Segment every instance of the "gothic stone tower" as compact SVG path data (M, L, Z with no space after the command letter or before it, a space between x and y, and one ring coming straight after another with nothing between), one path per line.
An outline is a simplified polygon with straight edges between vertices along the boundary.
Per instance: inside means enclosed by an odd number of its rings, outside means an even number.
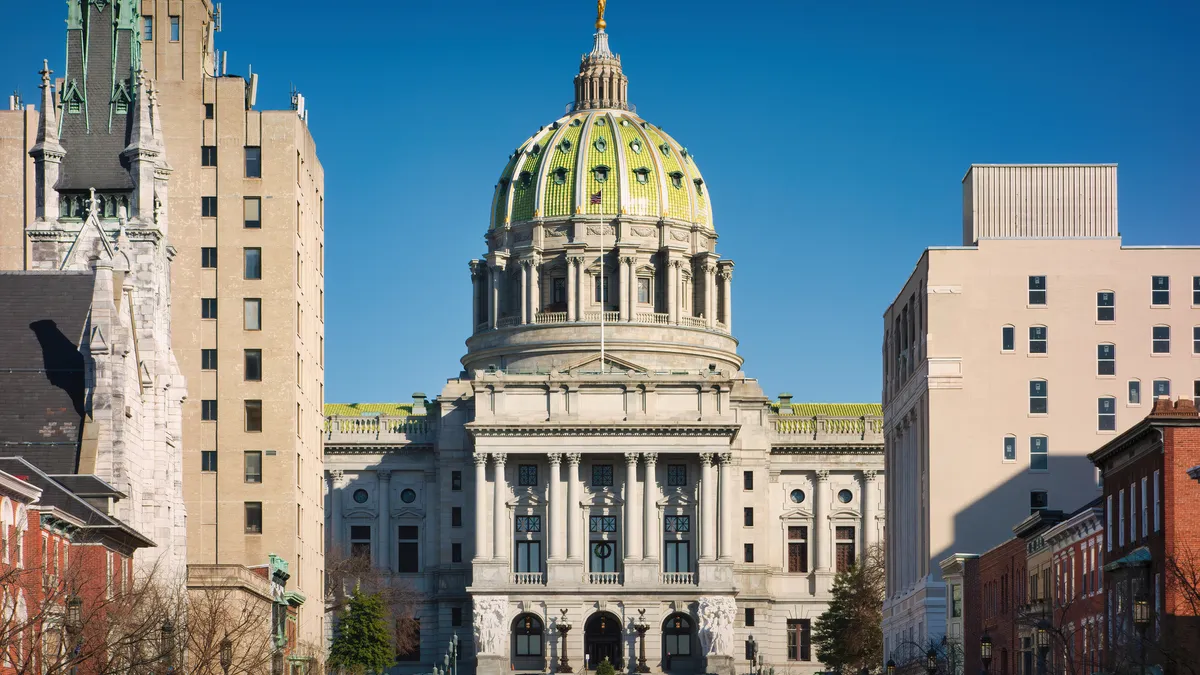
M43 68L41 112L36 144L30 152L35 164L36 219L25 230L31 270L97 270L97 280L111 279L111 297L96 298L82 350L90 361L89 408L75 471L100 475L129 496L117 504L120 518L156 542L158 548L145 551L142 558L159 558L173 573L181 573L185 557L185 512L182 497L181 402L185 395L183 379L171 349L170 267L174 252L168 241L168 187L171 170L165 156L162 131L154 89L141 69L138 3L133 0L71 0L68 11L67 66L53 96L48 65Z

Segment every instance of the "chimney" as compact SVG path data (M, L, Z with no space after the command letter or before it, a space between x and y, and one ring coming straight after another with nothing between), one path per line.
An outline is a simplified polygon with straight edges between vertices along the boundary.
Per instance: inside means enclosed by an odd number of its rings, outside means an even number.
M1155 401L1153 409L1149 416L1151 418L1163 418L1172 419L1200 417L1200 412L1198 412L1193 399L1185 396L1180 396L1176 401L1172 402L1169 396L1161 395Z
M779 415L789 415L793 414L791 406L792 394L786 392L779 394Z
M422 392L414 392L412 395L412 414L415 416L423 416L427 414L426 405L426 395Z

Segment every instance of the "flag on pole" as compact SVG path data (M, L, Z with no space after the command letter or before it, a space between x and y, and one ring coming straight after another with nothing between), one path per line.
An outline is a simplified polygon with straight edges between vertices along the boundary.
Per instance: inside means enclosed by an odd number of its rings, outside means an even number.
M601 204L602 198L602 192L598 192L590 195L590 204L597 205Z

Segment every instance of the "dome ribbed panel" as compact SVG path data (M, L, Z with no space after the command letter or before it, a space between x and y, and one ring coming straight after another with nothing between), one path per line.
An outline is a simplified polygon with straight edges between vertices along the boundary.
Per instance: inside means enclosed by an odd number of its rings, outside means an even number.
M693 159L689 154L685 156L680 152L680 161L685 170L686 180L686 189L691 190L692 206L695 213L688 219L711 230L710 215L711 211L708 196L708 187ZM665 137L674 148L680 148L684 147L665 132L659 130L660 134ZM695 183L695 179L700 179L702 183L699 190Z
M645 132L654 145L649 150L656 153L667 174L666 181L666 192L668 208L667 217L688 221L692 221L691 204L690 197L688 193L690 179L685 168L681 165L678 148L673 144L668 143L670 150L666 155L662 153L659 146L666 142L666 138L652 125L647 125ZM684 185L680 188L675 188L669 176L675 172L683 174Z
M549 133L541 132L523 147L524 156L520 169L513 177L513 190L511 220L517 222L532 220L533 216L537 184L536 175L539 163L548 149L544 147L543 139L549 137ZM528 181L522 181L521 177L526 171L529 175ZM540 148L536 154L531 151L535 145Z
M629 193L627 200L629 215L658 217L660 203L658 177L651 154L652 146L638 131L639 125L637 119L621 118L628 122L627 126L617 125L616 130L623 153L625 161L622 171L626 176ZM646 183L639 183L636 171L639 167L648 170ZM631 141L637 140L641 147L640 153L634 151L630 146Z
M516 166L521 154L516 153L509 161L504 170L496 187L493 203L492 229L503 226L506 222L508 201L511 191L507 182L510 182Z
M546 182L546 193L544 197L544 209L543 218L568 216L573 214L576 157L578 156L580 135L583 125L579 126L568 126L558 143L551 149L552 153L543 167L550 176ZM561 184L557 184L553 179L553 173L560 168L566 168L566 180ZM572 144L570 149L564 154L559 147L564 139ZM586 119L582 115L574 119ZM566 123L571 123L569 118Z
M617 155L614 145L616 141L612 129L611 122L605 117L597 115L593 118L591 132L587 140L588 144L585 167L588 172L584 182L587 192L584 201L584 214L619 214L619 195L617 174L618 166ZM601 165L609 167L609 178L603 183L596 180L594 168ZM598 192L601 194L601 204L593 204L590 197ZM605 139L606 147L603 152L597 149L597 143L600 138ZM602 126L596 123L600 119L605 120Z

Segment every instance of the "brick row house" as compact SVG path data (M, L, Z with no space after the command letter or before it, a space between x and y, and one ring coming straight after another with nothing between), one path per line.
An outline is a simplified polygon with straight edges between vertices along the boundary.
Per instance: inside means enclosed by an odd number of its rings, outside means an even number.
M957 553L940 561L941 572L947 584L946 638L939 647L953 673L986 673L1000 675L1083 674L1136 672L1193 675L1200 660L1200 521L1200 421L1192 399L1157 399L1150 415L1088 456L1097 468L1102 495L1069 513L1032 506L1030 515L1012 528L1013 537L980 554Z

